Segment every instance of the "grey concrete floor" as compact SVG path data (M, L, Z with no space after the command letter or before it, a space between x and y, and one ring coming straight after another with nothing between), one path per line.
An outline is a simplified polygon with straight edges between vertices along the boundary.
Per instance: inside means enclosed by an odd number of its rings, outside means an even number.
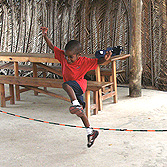
M91 148L87 148L87 138L85 129L73 128L53 125L37 122L0 113L0 167L167 167L167 132L125 132L109 131L99 130L100 134L95 143ZM128 88L118 87L118 103L116 104L112 103L112 99L108 99L103 102L103 110L96 115L91 116L89 120L90 120L92 127L116 128L139 129L167 129L167 92L143 89L142 92L142 97L136 98L132 98L128 97ZM0 108L0 110L20 115L47 121L83 126L81 121L77 116L69 114L68 110L70 103L59 100L52 97L41 94L34 96L32 90L21 95L21 101L17 101L15 105L11 105L7 102L7 108ZM64 91L60 89L53 89L51 90L66 95Z

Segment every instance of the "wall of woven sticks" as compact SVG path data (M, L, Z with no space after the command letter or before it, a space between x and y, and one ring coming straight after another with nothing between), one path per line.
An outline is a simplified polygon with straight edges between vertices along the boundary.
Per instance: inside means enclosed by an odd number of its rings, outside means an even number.
M124 47L124 54L130 53L130 20L131 16L130 9L130 0L2 0L0 7L0 52L46 53L50 53L51 51L47 46L41 35L40 27L45 26L49 28L48 36L57 47L64 49L65 44L71 39L75 39L80 41L83 47L83 53L94 53L98 49L104 49L110 46L116 46L120 45ZM142 83L145 87L150 86L162 90L167 90L167 85L166 38L166 5L165 0L143 0L142 25L142 46L143 72ZM129 77L129 64L128 60L117 62L117 70L123 70L124 72L118 75L118 83L128 83ZM5 71L1 69L1 74L5 73ZM110 68L110 64L108 66L102 68Z

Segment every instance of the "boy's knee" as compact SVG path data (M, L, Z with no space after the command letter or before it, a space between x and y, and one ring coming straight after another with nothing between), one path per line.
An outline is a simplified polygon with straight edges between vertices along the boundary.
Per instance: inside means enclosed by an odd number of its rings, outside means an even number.
M69 86L68 85L67 83L63 83L62 86L63 89L65 89Z

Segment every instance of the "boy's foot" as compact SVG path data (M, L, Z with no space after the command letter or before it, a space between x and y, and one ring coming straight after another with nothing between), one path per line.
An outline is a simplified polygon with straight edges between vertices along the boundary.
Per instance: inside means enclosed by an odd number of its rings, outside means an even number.
M87 147L90 148L93 144L95 140L99 134L99 132L95 130L93 130L92 134L88 135L87 134L88 140L88 142Z

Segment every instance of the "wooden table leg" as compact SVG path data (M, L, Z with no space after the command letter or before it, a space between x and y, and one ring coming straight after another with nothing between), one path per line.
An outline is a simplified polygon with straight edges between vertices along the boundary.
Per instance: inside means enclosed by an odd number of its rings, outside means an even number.
M9 84L9 88L10 96L10 104L15 104L14 95L14 86L11 84Z
M89 117L90 117L90 91L88 90L86 90L85 95L86 109L86 116Z
M45 70L43 73L43 78L46 78L47 74L47 72ZM47 87L44 87L44 90L47 91Z
M33 63L33 77L37 78L37 67L36 63ZM34 95L37 96L38 94L38 92L36 91L34 91Z
M20 101L20 92L19 85L15 85L16 95L16 100L19 101ZM18 62L14 62L14 68L15 76L19 76L18 67Z
M96 104L96 108L93 110L93 114L96 115L98 114L98 96L99 98L98 94L99 92L98 91L94 91L93 94L93 103Z
M1 107L6 107L5 93L5 89L4 84L0 84L0 88L1 102Z
M103 107L102 106L102 92L101 88L98 92L99 92L98 95L99 93L99 98L98 101L99 99L98 106L99 104L98 108L98 111L102 111ZM95 71L96 77L96 81L101 82L100 68L99 64Z
M114 93L115 91L114 99L114 103L117 103L117 84L116 71L116 61L112 61L112 74L113 88Z

